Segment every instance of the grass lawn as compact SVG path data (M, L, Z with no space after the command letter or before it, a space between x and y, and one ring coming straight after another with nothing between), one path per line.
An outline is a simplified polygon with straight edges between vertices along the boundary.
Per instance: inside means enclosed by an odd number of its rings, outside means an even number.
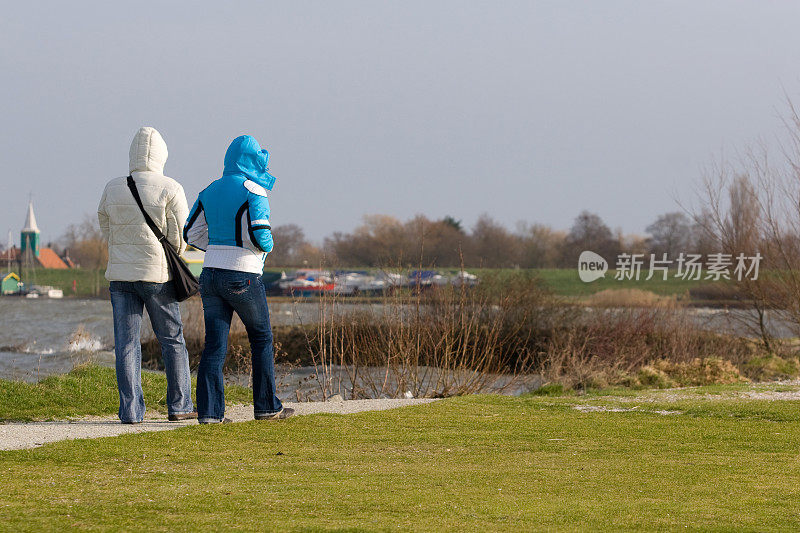
M683 295L693 288L721 282L683 280L679 278L674 278L674 272L670 272L670 277L663 281L661 272L656 272L651 280L645 280L649 272L642 270L639 280L617 280L613 277L617 274L615 270L609 270L604 277L589 283L581 282L577 269L537 269L533 271L541 278L545 285L559 295L575 297L587 296L606 289L636 289L649 291L662 296L677 295Z
M104 276L105 269L90 269L86 268L64 269L46 269L38 268L34 270L25 268L21 272L22 281L29 284L34 284L62 289L65 297L75 296L80 297L92 297L97 296L96 288L100 288L100 294L107 294L108 282ZM77 292L73 292L73 282L75 282Z
M684 295L689 289L717 284L721 282L683 280L672 277L662 280L658 272L653 279L646 281L647 271L642 272L639 280L618 281L614 279L615 270L609 270L604 277L590 283L584 283L579 279L577 268L573 269L534 269L528 270L541 278L545 285L559 295L569 297L584 297L606 289L637 289L650 291L659 295ZM95 288L98 283L101 296L107 297L108 282L104 278L103 270L83 269L55 270L49 269L36 269L35 282L40 285L50 285L63 290L65 296L91 297L95 296ZM475 269L467 268L468 272L474 273L480 277L490 273L499 273L502 277L519 271L512 269ZM292 272L294 268L273 268L265 268L265 272ZM33 274L26 270L22 272L24 282L33 283ZM72 293L73 280L77 281L77 293ZM441 269L442 272L457 273L452 269Z
M119 405L119 400L114 368L89 365L80 367L65 375L51 376L35 384L16 381L0 380L0 420L41 420L62 419L87 415L102 415L117 414ZM143 371L142 376L142 385L147 409L166 413L166 379L163 374ZM226 388L226 400L232 403L252 403L252 393L249 389L234 386Z
M191 426L172 431L51 444L32 450L0 452L2 530L32 530L73 528L107 530L348 530L470 531L673 529L789 531L800 529L800 402L743 398L741 392L797 391L797 386L766 386L754 391L742 386L638 393L623 391L584 396L462 397L406 409L344 416L322 415L299 417L278 423L249 422L222 426Z

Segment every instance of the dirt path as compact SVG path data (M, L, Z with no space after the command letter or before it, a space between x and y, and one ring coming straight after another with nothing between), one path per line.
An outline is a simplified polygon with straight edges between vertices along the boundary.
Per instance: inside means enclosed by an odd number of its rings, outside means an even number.
M156 412L148 413L143 423L132 425L122 425L116 416L100 417L92 417L63 421L0 424L0 450L24 449L37 447L47 443L71 439L86 439L156 431L172 430L189 425L196 425L198 421L176 422L168 422L165 415ZM376 400L360 400L298 403L285 403L286 407L294 408L297 416L321 413L348 414L366 411L375 411L428 403L435 400L427 399L378 399ZM226 417L238 422L253 420L252 405L236 405L226 407Z

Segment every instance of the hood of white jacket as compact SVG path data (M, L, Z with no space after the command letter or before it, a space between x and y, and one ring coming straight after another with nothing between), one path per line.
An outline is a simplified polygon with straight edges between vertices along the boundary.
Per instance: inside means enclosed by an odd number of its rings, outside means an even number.
M168 152L166 144L159 132L155 129L151 127L142 127L136 133L131 144L129 155L129 173L147 171L163 174L163 170L168 156Z

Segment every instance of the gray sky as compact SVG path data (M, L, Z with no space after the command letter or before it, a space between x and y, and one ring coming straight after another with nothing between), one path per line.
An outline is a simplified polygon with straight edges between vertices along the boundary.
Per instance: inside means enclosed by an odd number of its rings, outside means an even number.
M779 133L784 94L800 100L800 3L759 1L431 2L184 2L1 2L0 37L0 181L0 242L11 228L17 241L31 191L44 241L57 238L67 224L95 211L105 181L127 173L129 142L139 125L159 128L171 151L165 172L183 183L190 204L205 185L220 174L226 145L238 134L251 133L271 152L271 170L279 178L271 198L273 224L297 223L316 241L336 230L350 231L366 213L386 213L405 219L419 213L438 218L448 213L471 226L483 211L510 227L518 221L539 222L566 229L582 208L599 213L610 226L639 234L658 214L676 209L672 192L686 193L715 155Z

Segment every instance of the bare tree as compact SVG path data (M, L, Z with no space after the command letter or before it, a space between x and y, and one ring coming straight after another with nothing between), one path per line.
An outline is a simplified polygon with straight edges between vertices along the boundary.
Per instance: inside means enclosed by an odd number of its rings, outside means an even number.
M96 216L86 214L80 223L68 225L61 239L66 250L77 266L94 270L94 294L99 296L101 279L101 273L106 267L108 260L108 248L107 241L102 235Z
M485 214L480 216L471 233L472 247L468 262L472 265L491 268L514 267L519 266L521 248L519 239L505 228L494 220L489 215Z
M591 250L601 255L613 265L620 250L620 243L613 235L610 229L598 215L584 210L576 218L566 239L566 243L562 260L562 266L572 266L576 264L579 254L585 250Z
M566 233L562 231L556 231L547 226L539 224L529 225L521 222L518 226L517 234L520 241L521 255L520 259L522 268L557 268L565 246Z
M442 220L434 221L429 219L423 215L418 215L404 224L406 233L410 240L410 255L417 263L426 266L458 266L469 239L460 228L460 223L446 217Z
M357 227L352 234L336 232L330 237L325 239L325 249L339 264L347 266L377 266L381 264L394 264L413 260L409 253L410 249L409 242L411 238L407 233L406 229L400 221L393 217L385 215L365 215L361 226Z
M692 253L700 254L706 256L720 250L719 238L715 227L714 218L706 205L696 213L692 215L691 236L689 250Z
M661 215L651 224L645 229L650 235L649 243L651 252L660 256L665 253L671 258L675 257L681 252L687 252L691 246L692 238L692 232L691 221L683 212L674 212Z
M320 259L320 251L306 240L304 232L298 225L292 224L275 226L272 230L273 239L275 244L273 250L268 256L267 265L272 266L290 266L315 265Z
M758 277L753 279L754 275L733 276L732 282L741 297L751 304L754 313L746 315L745 325L759 336L768 350L777 351L784 345L774 338L767 320L768 314L773 315L791 327L796 335L800 335L800 179L800 119L789 101L790 114L785 121L787 138L783 141L779 157L765 146L754 146L735 161L715 163L705 174L700 195L701 202L695 219L716 241L719 251L730 254L734 263L740 254L746 257L760 256Z

